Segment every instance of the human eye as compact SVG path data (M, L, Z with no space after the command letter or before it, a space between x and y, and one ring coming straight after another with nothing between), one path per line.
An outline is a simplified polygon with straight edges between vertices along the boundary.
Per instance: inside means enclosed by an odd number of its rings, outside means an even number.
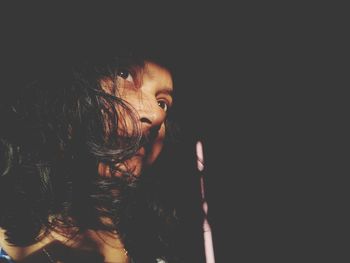
M170 107L170 103L168 101L164 100L158 100L158 106L164 110L166 112L168 111Z
M117 76L122 78L127 81L132 82L134 82L133 78L130 72L128 71L130 70L125 69L122 69L118 70Z

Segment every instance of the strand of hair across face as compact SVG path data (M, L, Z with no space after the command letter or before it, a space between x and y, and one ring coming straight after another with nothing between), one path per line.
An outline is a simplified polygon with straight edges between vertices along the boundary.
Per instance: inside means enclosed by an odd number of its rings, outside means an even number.
M197 167L197 168L200 173L201 194L202 200L202 205L204 213L203 230L205 251L206 263L215 263L214 251L213 247L212 234L210 225L207 217L208 209L208 205L205 198L205 190L203 173L204 167L204 161L203 146L201 141L198 141L196 145Z

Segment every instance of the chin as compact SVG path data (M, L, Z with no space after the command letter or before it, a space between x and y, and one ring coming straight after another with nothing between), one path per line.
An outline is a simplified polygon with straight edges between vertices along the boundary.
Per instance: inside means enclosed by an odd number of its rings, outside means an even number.
M154 146L153 147L150 153L146 156L145 160L145 164L148 166L152 165L157 159L159 156L162 150L163 146L163 144L158 144Z

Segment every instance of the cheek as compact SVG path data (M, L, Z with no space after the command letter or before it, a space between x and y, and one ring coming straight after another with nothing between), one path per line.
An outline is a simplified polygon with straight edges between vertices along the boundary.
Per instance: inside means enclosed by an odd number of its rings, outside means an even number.
M165 124L163 123L159 131L158 135L153 144L150 150L150 152L146 161L146 164L149 165L153 164L160 154L163 148L165 136Z

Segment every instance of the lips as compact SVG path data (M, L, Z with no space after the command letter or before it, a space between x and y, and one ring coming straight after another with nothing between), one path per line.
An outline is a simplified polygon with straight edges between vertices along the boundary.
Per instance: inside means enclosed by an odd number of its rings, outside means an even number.
M143 135L140 142L141 147L139 151L142 149L143 149L143 155L145 155L145 152L149 150L151 148L155 141L158 136L159 129L153 129L155 130L150 130L147 134L143 134Z
M135 160L136 161L137 160L142 163L142 166L148 166L153 164L154 162L158 157L163 147L163 140L165 133L165 128L163 124L162 126L144 131L141 138L139 148L135 155L134 154Z

